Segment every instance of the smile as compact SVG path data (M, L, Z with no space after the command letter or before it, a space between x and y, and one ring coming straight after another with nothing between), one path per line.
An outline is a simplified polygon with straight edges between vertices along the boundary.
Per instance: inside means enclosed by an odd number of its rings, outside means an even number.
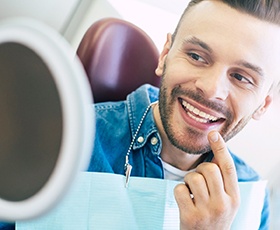
M219 120L219 118L202 111L185 101L181 99L180 101L181 101L182 106L187 113L189 117L198 122L203 123L211 123L215 122Z

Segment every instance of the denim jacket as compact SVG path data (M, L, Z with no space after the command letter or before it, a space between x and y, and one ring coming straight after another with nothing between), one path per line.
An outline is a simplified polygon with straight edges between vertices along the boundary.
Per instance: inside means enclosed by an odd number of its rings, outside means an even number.
M164 178L163 169L160 156L162 146L162 142L155 123L152 110L148 108L150 104L158 100L159 89L147 84L142 86L127 96L127 100L118 102L108 102L95 104L96 118L96 134L94 148L88 171L115 173L125 175L125 158L132 142L131 150L129 154L129 163L133 166L131 176L135 176L157 178ZM231 153L235 164L239 181L255 181L260 179L257 173L238 157ZM260 229L268 229L269 216L268 195L267 193L262 214L262 221ZM210 161L214 154L210 152L204 161ZM135 141L132 143L133 137Z

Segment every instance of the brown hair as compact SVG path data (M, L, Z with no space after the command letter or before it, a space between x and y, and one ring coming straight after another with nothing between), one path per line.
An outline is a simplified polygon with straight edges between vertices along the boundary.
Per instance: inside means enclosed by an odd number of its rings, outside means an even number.
M260 19L280 26L280 0L216 0L222 2L235 9L253 16ZM175 37L182 20L186 14L189 10L191 8L196 5L205 0L191 0L182 15L173 35L173 41Z

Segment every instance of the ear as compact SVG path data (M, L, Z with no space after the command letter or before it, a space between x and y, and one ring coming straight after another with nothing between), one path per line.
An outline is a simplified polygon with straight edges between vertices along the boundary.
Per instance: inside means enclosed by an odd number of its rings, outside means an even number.
M171 47L172 41L172 36L169 32L167 35L167 39L165 43L164 47L159 57L158 65L155 71L156 75L160 77L162 76L164 68L165 62L166 57Z
M253 119L258 120L260 119L267 110L268 108L271 104L273 100L273 99L272 95L267 95L263 103L255 112L252 117Z

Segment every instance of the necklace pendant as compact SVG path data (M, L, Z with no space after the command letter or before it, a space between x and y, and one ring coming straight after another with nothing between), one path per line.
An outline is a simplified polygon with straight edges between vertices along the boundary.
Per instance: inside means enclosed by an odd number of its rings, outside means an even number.
M129 183L130 175L131 175L132 165L131 166L128 162L126 165L126 169L125 176L126 176L125 183L125 188L127 188Z

